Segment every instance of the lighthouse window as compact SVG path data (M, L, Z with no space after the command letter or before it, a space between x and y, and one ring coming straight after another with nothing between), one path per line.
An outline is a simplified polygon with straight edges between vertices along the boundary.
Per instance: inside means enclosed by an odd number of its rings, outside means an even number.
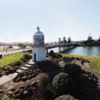
M36 62L36 53L34 53L34 62Z

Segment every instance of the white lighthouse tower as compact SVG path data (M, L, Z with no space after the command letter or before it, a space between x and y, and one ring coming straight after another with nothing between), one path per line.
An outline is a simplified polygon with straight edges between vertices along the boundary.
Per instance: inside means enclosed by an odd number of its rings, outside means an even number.
M33 38L33 45L32 56L32 60L35 62L41 61L45 61L46 59L46 51L44 45L44 36L42 32L40 31L39 27L37 27L37 31L38 32L34 33Z

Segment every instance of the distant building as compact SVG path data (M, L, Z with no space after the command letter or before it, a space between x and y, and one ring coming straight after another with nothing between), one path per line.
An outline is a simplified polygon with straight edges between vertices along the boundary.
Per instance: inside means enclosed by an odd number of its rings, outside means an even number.
M46 59L46 51L44 45L44 36L42 32L40 31L39 27L37 27L37 31L38 32L34 33L33 38L33 45L32 56L32 60L36 62L37 60L37 62L40 61L45 61Z

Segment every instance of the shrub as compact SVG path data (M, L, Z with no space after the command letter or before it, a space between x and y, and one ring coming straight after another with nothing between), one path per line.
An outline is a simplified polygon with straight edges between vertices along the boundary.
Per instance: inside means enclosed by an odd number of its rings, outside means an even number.
M26 62L26 61L31 59L33 57L29 54L24 54L22 57L21 59L20 57L21 61Z
M19 59L24 63L28 61L27 60L22 57L22 58Z
M77 99L70 95L63 95L58 97L54 100L77 100Z
M67 76L69 75L63 72L61 72L55 76L52 82L52 84L55 89L55 91L56 89L58 93L64 93L68 91L66 90L69 90L70 85L69 87L70 83L69 85L71 78L72 77Z
M74 86L70 89L74 90L71 92L75 95L79 95L77 94L81 92L80 91L82 81L81 80L83 76L84 71L82 70L80 66L75 64L69 64L71 63L67 64L64 66L64 72L69 73L67 74L71 77L74 84L71 86Z
M36 76L36 81L39 87L47 87L47 86L49 82L48 75L44 73L40 73L40 74Z
M63 56L61 54L55 53L52 49L49 53L49 57L50 56L53 58L61 58Z
M54 58L55 58L55 54L53 50L52 49L49 53L50 56Z
M76 76L80 76L83 72L83 71L79 65L75 64L67 63L64 67L64 71L70 75Z
M19 61L16 61L10 64L12 66L18 66L22 65L22 62L18 60Z

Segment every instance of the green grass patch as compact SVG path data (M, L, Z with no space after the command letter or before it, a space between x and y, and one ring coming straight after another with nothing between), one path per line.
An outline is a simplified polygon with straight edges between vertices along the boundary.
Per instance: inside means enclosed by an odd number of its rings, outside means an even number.
M75 55L65 54L61 54L65 57L77 57L86 59L90 61L89 66L90 64L90 68L91 68L97 72L99 72L100 74L100 57L98 56L85 56Z
M0 100L13 100L11 98L6 95L0 95Z
M3 66L7 65L15 61L20 60L20 58L26 53L19 53L11 55L10 55L3 57L5 58L0 59L0 67Z

